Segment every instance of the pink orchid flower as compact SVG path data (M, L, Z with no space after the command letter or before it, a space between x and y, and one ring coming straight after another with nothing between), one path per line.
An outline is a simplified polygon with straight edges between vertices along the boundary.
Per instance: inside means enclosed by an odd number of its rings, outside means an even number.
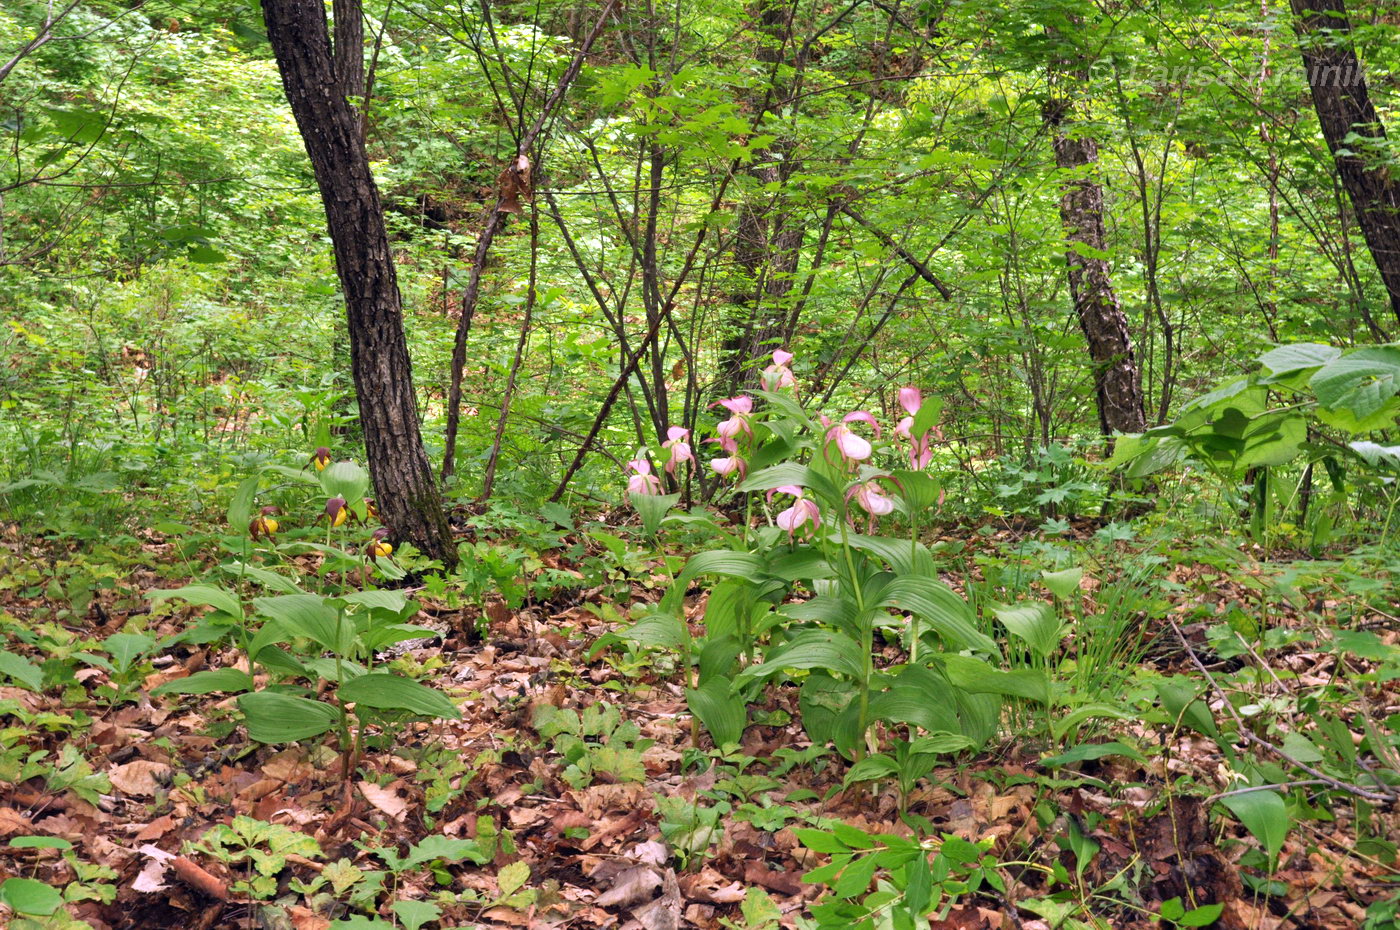
M738 451L738 444L736 440L723 436L705 440L705 442L718 444L723 451L732 455Z
M691 462L695 461L691 447L688 441L690 431L680 427L672 427L668 428L666 441L662 443L662 448L670 450L670 455L665 465L665 469L668 474L674 475L677 466L687 461Z
M765 389L771 391L787 387L796 387L795 377L788 364L795 358L792 353L780 349L774 351L772 355L773 363L763 370L761 379Z
M735 397L718 401L717 404L724 407L736 416L746 418L752 413L753 405L753 399L745 395L740 395Z
M857 485L852 494L863 509L873 517L888 515L894 510L894 500L885 494L877 481L872 480Z
M746 463L743 458L736 455L712 459L709 464L716 473L723 477L727 477L737 471L741 477L746 474Z
M921 391L914 387L904 387L899 390L899 405L909 414L898 422L894 430L895 435L910 442L909 457L911 469L922 470L931 463L933 456L931 441L933 437L942 438L941 430L935 426L919 437L913 437L912 432L914 419L922 405Z
M652 467L650 462L642 457L628 462L628 467L634 472L628 479L627 490L629 494L656 495L662 493L662 488L659 478L652 473Z
M828 428L827 440L835 443L842 458L847 464L857 463L868 459L874 451L870 442L853 431L847 424L853 422L866 422L873 426L878 439L880 434L878 423L872 415L864 411L856 411L843 418L842 422ZM823 426L829 425L827 421L823 416Z
M770 490L767 497L770 502L776 494L785 494L796 498L791 506L777 515L774 521L779 528L788 532L790 540L794 539L797 532L807 527L808 532L814 532L821 521L821 513L818 505L805 497L805 489L792 485L784 485Z

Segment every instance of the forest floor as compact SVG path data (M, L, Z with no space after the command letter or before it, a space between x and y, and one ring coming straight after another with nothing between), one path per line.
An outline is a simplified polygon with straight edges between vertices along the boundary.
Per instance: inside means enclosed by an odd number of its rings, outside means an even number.
M194 671L240 662L238 651L183 643L157 656L127 683L94 665L63 689L0 688L0 846L0 878L26 876L66 890L70 914L96 928L274 928L282 930L388 926L762 930L799 925L823 892L801 876L829 859L798 841L802 828L833 829L858 847L864 835L913 836L913 823L986 846L999 882L945 883L934 930L1047 930L1058 927L1170 927L1161 904L1178 897L1230 930L1360 927L1371 904L1394 894L1394 845L1359 843L1355 806L1336 805L1292 826L1272 874L1248 864L1260 845L1212 799L1228 789L1220 748L1202 735L1134 720L1115 721L1100 734L1142 751L1047 766L1048 746L1010 741L932 771L904 800L890 783L841 789L846 763L805 739L792 686L773 689L737 753L694 745L678 676L662 662L590 647L614 625L599 619L597 591L512 611L490 604L484 637L474 608L450 610L419 589L419 622L443 630L443 641L416 645L405 655L462 708L462 720L411 723L388 739L366 738L358 769L347 778L333 744L262 745L241 734L231 696L149 696L150 689ZM178 586L170 544L153 533L141 559L98 585L85 609L75 609L54 568L69 556L26 540L11 526L3 536L0 618L14 652L42 661L14 632L53 623L78 643L100 640L150 611L145 591ZM1207 647L1200 606L1252 602L1254 588L1210 566L1178 565L1170 575L1183 593L1166 618L1156 619L1147 663L1166 673L1232 668ZM1326 684L1335 658L1302 635L1266 652L1260 698ZM1272 612L1275 627L1312 627L1340 604L1322 602ZM177 634L203 608L181 608L144 617L150 635ZM1395 808L1366 809L1375 836L1396 836ZM1005 534L966 534L964 543L991 549L1006 542ZM219 823L230 827L214 842L204 834ZM76 926L53 918L31 926ZM1395 626L1379 634L1394 646ZM636 597L655 596L639 581Z

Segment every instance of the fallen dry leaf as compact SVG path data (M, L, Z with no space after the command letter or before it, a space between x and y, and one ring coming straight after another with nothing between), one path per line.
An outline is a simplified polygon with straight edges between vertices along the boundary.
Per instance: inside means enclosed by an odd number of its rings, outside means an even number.
M663 880L661 874L651 866L639 865L625 870L617 875L611 888L596 899L595 904L601 907L627 907L650 899L656 888L661 887Z
M140 797L153 797L161 786L168 783L173 772L169 765L142 759L138 759L110 769L107 774L113 786L124 794Z
M361 781L358 786L361 793L370 804L393 819L402 822L409 806L408 800L397 793L392 785L387 787L382 787L367 781Z

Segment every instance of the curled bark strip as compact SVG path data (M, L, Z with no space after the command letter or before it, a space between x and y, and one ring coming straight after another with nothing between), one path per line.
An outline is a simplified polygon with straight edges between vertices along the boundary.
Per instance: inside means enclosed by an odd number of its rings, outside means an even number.
M186 857L178 856L171 860L169 864L182 881L209 897L222 902L228 901L228 890L225 883L196 863Z

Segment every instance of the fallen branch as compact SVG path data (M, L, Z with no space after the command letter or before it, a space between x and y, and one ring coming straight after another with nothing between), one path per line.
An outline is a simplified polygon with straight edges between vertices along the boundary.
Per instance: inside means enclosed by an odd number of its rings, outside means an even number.
M1373 790L1337 779L1297 759L1282 748L1260 737L1251 730L1230 701L1228 694L1201 661L1176 622L1170 616L1167 620L1192 663L1222 699L1223 706L1237 724L1239 734L1246 741L1275 755L1293 766L1306 772L1320 783L1371 801L1387 803L1395 801L1400 795L1395 789Z

